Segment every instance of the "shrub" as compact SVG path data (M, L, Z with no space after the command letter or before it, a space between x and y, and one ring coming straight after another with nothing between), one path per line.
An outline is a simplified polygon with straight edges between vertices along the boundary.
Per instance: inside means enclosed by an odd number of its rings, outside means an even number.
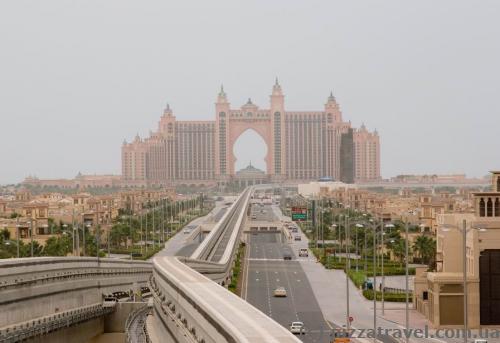
M404 293L393 293L385 292L384 295L384 299L385 301L394 302L405 302L406 300L406 294ZM373 290L365 290L363 291L363 295L366 299L370 300L373 300ZM382 299L382 292L378 291L377 290L376 295L377 301L381 301ZM412 302L412 297L410 294L409 298L409 302Z

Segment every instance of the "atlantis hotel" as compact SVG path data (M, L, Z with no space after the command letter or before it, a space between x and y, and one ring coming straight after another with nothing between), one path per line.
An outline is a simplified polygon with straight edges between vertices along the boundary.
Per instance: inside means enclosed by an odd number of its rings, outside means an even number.
M132 186L167 185L228 184L237 176L233 146L240 135L248 129L253 129L262 137L267 145L266 166L266 176L270 182L288 181L297 182L326 178L338 180L349 183L376 180L380 179L380 145L378 133L368 131L363 124L360 129L352 128L350 122L344 121L338 104L333 94L329 96L323 110L315 111L285 111L285 102L280 84L276 80L270 98L269 108L261 109L249 99L241 108L232 108L222 87L218 95L215 107L215 120L207 121L183 121L177 120L168 104L159 122L158 129L143 140L138 136L131 142L124 142L122 148L122 173L123 181Z

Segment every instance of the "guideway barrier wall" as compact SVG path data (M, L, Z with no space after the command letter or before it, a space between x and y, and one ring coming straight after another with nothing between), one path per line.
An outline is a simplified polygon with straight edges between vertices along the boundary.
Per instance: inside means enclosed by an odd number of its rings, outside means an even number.
M248 303L221 286L229 284L235 256L239 243L243 220L247 213L248 204L253 188L247 188L233 204L222 219L193 254L190 258L176 257L160 257L153 259L153 276L150 283L154 301L154 314L158 324L179 342L201 343L242 342L301 342L285 328ZM221 246L222 239L225 243L224 252L218 261L210 260L214 250Z

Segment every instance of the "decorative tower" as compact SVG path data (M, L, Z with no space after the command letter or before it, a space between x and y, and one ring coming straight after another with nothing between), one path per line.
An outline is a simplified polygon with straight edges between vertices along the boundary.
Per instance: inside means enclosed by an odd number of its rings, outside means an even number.
M176 119L174 115L173 117L173 112L168 103L167 103L162 116L159 123L158 130L159 135L164 137L167 138L173 139L175 135L175 128L174 130L175 122Z
M325 112L327 113L328 123L337 123L342 122L342 115L340 109L340 107L337 102L335 97L331 91L330 94L325 105Z
M228 139L230 103L228 101L222 84L218 95L216 104L215 105L216 109L215 148L215 175L224 181L229 176L228 154L232 152L228 152Z
M272 90L272 94L270 97L270 111L272 132L271 137L272 144L270 148L272 157L269 161L273 164L270 169L273 175L275 175L278 180L283 179L286 174L285 167L286 160L285 151L285 119L284 96L277 77Z

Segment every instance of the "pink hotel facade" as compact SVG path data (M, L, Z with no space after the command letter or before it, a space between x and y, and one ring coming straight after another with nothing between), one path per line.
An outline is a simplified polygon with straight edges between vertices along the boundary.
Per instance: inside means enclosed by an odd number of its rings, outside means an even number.
M159 121L158 129L143 140L138 136L130 143L124 142L122 148L122 180L131 186L157 185L229 183L235 176L235 157L233 153L233 145L241 134L249 129L254 129L267 143L266 172L271 182L282 181L300 181L315 180L326 177L347 182L376 180L380 178L380 145L378 132L370 132L363 126L359 129L352 128L350 122L344 121L338 103L331 93L322 111L287 111L281 87L277 80L272 90L269 109L261 109L250 100L240 108L232 109L222 86L215 105L216 117L214 121L178 121L168 105Z

